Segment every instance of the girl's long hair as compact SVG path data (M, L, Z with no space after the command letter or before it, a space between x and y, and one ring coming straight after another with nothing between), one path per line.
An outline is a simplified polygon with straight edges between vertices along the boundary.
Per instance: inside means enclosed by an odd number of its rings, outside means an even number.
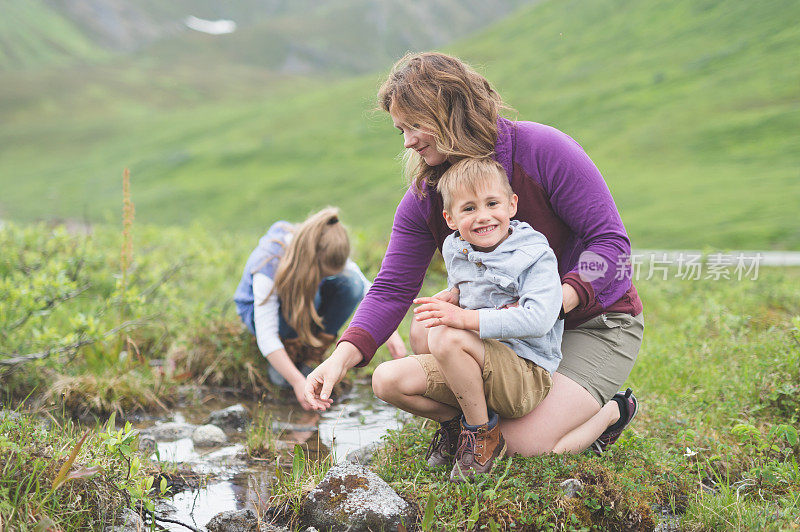
M436 141L436 149L447 156L450 163L469 157L487 157L493 154L497 138L497 120L501 109L506 108L500 96L490 85L488 81L469 66L457 58L436 52L427 52L406 55L394 65L387 79L378 90L378 104L384 111L391 112L402 119L406 125L433 135ZM427 185L435 185L439 178L449 165L445 163L436 167L428 166L420 155L413 150L407 150L404 155L405 173L417 193L424 197Z
M328 272L337 272L343 270L350 253L350 244L347 232L339 220L339 210L334 207L327 207L311 215L296 228L284 255L281 259L275 275L273 291L277 292L281 304L283 315L287 322L298 334L299 339L305 344L317 347L323 345L315 334L321 331L323 324L314 304L314 297L323 276L323 269Z

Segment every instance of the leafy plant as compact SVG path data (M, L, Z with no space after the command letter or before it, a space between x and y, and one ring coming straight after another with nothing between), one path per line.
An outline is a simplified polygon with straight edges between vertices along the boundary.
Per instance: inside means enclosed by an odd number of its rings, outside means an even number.
M169 490L166 480L162 476L157 495L153 489L154 477L150 475L138 475L142 469L141 459L134 451L138 448L138 431L132 428L130 422L126 422L124 427L117 430L115 428L115 414L112 413L106 425L106 429L98 434L101 440L109 452L117 454L122 457L129 467L124 478L116 484L118 488L127 492L135 505L141 505L150 512L154 511L155 507L153 499L153 495L166 496Z
M81 466L74 471L70 471L80 450L91 431L88 428L83 435L73 448L72 452L63 465L54 479L51 487L54 491L69 480L80 478L87 478L99 472L100 466L86 467Z

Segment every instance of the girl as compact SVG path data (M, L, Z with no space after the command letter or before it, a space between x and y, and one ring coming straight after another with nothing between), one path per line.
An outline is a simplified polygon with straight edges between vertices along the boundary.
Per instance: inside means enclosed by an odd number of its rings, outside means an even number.
M277 222L270 227L248 259L234 297L238 312L245 326L256 336L258 347L269 363L268 374L272 383L292 388L299 403L306 411L311 407L304 397L305 376L311 371L309 363L318 364L326 350L332 345L339 330L371 286L356 264L349 259L350 245L346 230L340 222L338 208L328 207L310 216L302 223L296 226L284 221ZM394 358L405 356L405 346L396 331L386 345Z
M398 324L421 287L427 264L450 232L442 216L442 197L436 190L437 181L453 162L468 157L492 157L502 165L519 200L516 217L545 235L558 260L563 296L562 314L565 318L561 364L553 377L553 387L543 402L525 417L500 422L509 451L528 455L552 452L578 452L592 445L599 451L615 441L637 412L637 402L631 393L616 393L627 377L635 361L643 335L642 304L630 277L630 242L611 195L598 169L576 141L554 128L537 123L507 120L499 115L504 103L488 81L457 58L438 53L409 54L397 63L378 93L379 106L389 113L404 142L410 186L397 209L388 251L374 284L332 355L307 377L306 398L315 408L324 409L332 387L351 367L367 363L374 352ZM373 374L373 388L401 395L404 405L412 403L422 416L441 408L426 397L425 373L413 357L383 363ZM441 416L433 451L453 456L458 435L457 427ZM411 330L411 348L416 353L428 353L427 330L414 321ZM447 292L434 297L454 303Z

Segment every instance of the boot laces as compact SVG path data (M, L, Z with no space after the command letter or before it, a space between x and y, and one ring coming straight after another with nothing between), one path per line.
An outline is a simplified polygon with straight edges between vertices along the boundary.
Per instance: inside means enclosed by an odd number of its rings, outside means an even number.
M434 436L429 445L428 449L426 453L426 459L430 458L434 451L441 446L447 448L451 445L449 432L444 425L441 425L439 429L435 432Z
M460 438L459 438L461 442L456 453L456 460L466 465L470 465L475 459L476 433L468 430L462 430Z

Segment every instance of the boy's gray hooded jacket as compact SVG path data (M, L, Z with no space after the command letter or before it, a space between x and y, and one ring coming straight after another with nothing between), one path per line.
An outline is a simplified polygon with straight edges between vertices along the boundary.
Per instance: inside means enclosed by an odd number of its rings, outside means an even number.
M563 321L558 319L563 299L556 258L545 237L525 222L511 220L511 234L492 252L478 252L456 232L446 238L442 250L448 274L448 287L458 287L460 294L459 304L462 308L479 310L480 337L498 339L510 346L518 356L530 360L551 373L556 370L562 357L560 348L563 331ZM517 307L507 307L517 302Z

